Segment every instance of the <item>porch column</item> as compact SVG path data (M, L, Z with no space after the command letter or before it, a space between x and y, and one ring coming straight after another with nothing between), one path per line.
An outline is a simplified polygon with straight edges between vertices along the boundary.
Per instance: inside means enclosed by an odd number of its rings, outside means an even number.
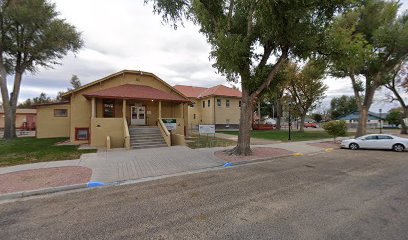
M161 101L159 101L158 104L159 104L158 107L158 118L161 119Z
M126 118L126 99L123 99L122 108L122 117L125 118Z
M95 118L96 116L96 107L95 98L92 98L91 103L91 118Z

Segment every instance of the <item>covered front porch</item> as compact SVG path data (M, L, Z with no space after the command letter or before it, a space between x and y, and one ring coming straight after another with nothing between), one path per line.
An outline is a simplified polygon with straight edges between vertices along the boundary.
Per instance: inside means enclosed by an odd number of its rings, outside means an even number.
M121 86L121 92L116 89L108 89L96 93L84 95L90 101L91 107L91 146L105 146L108 148L114 148L121 147L130 148L130 142L129 127L148 126L157 126L162 134L168 146L172 145L172 134L182 135L184 140L185 130L185 119L188 102L184 99L175 97L168 93L149 87L133 85L129 86ZM175 119L177 124L176 128L170 133L163 122L163 119ZM129 93L129 87L133 90Z

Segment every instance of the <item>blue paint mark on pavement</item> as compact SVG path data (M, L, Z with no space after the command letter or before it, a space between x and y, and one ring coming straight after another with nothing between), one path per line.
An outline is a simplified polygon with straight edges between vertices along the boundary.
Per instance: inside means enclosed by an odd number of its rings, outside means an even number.
M225 163L223 166L226 167L231 167L234 165L230 162Z
M88 188L92 188L97 187L105 186L106 184L102 182L88 182L87 185Z

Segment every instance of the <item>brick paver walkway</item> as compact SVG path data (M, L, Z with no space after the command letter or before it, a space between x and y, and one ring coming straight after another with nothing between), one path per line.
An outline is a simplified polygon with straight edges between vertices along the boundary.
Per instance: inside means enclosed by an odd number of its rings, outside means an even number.
M0 194L1 194L46 188L70 185L85 183L89 181L92 173L91 169L84 167L60 167L56 168L50 168L38 169L26 170L2 174L0 174Z
M149 149L141 149L124 151L124 150L101 152L84 155L87 158L82 159L80 165L93 169L92 180L95 181L112 182L133 179L139 179L147 177L152 177L202 169L220 166L225 162L213 156L213 150L209 149L193 149L183 146L175 146L169 147Z

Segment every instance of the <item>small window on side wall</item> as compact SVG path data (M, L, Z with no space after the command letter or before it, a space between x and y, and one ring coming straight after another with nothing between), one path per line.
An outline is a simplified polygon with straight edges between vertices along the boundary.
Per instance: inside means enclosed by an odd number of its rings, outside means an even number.
M226 107L229 108L230 106L230 100L228 98L226 101Z
M241 107L241 99L239 102L239 107Z
M209 108L211 106L211 102L212 101L208 100L208 104L207 104Z
M203 101L202 104L202 108L205 108L205 101Z
M89 140L89 128L75 128L75 140L81 140L79 141L85 140Z
M68 115L68 110L66 109L54 109L54 117L67 117Z

